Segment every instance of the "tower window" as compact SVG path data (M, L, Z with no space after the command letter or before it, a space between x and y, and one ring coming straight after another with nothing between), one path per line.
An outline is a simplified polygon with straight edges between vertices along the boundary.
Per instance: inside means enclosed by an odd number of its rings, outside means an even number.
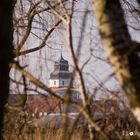
M64 81L62 81L62 85L64 85Z
M56 85L56 81L54 81L54 85Z

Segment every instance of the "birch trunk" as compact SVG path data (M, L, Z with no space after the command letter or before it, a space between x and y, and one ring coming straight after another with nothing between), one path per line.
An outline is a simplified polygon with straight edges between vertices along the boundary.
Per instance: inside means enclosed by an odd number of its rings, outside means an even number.
M130 104L135 115L138 114L137 118L140 122L140 111L140 59L138 55L138 53L140 46L138 43L135 43L131 40L130 35L127 28L126 22L124 16L123 10L122 8L119 0L93 0L93 6L101 38L103 46L107 54L114 71L117 79L121 85L128 98L129 98Z

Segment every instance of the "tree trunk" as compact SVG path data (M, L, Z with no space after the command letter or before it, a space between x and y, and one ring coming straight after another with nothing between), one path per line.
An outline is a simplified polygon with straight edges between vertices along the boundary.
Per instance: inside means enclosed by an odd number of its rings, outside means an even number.
M2 0L0 4L0 139L2 139L2 135L3 121L4 111L4 107L7 101L9 90L9 72L10 68L9 64L12 59L12 52L13 48L12 44L13 38L13 32L12 17L12 13L13 9L12 0Z
M129 98L130 104L134 111L138 110L140 106L140 59L138 55L138 51L140 50L140 46L138 43L134 43L131 39L127 28L126 22L124 18L124 14L119 0L93 0L93 5L96 18L101 38L103 46L107 54L114 71L117 79L121 85L128 98ZM140 114L139 116L139 122L140 120Z

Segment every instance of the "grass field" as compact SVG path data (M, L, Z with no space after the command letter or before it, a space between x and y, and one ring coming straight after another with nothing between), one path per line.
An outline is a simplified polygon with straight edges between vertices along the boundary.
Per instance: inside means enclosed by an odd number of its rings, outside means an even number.
M89 135L88 127L87 126L84 122L80 124L76 125L72 128L68 128L63 126L59 127L60 128L46 126L46 128L37 127L33 127L26 125L27 119L24 115L24 112L20 113L18 111L14 112L8 112L5 119L5 124L4 131L3 135L5 140L90 140ZM130 112L131 111L125 111L121 112L117 112L104 117L103 118L96 121L95 123L100 127L102 132L107 136L107 139L112 140L139 140L140 138L140 128ZM102 140L100 133L99 133L94 130L93 131L93 139L98 140ZM66 126L69 126L69 122L68 122Z

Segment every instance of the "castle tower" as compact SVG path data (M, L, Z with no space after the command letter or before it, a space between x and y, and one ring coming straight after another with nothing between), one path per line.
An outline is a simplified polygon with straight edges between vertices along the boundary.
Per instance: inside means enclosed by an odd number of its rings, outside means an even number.
M61 88L65 88L69 86L70 78L71 80L70 76L71 78L71 73L69 71L69 65L68 61L63 58L62 54L61 52L61 56L60 59L56 62L55 62L54 66L54 70L50 75L49 81L49 85L52 89L52 87Z

